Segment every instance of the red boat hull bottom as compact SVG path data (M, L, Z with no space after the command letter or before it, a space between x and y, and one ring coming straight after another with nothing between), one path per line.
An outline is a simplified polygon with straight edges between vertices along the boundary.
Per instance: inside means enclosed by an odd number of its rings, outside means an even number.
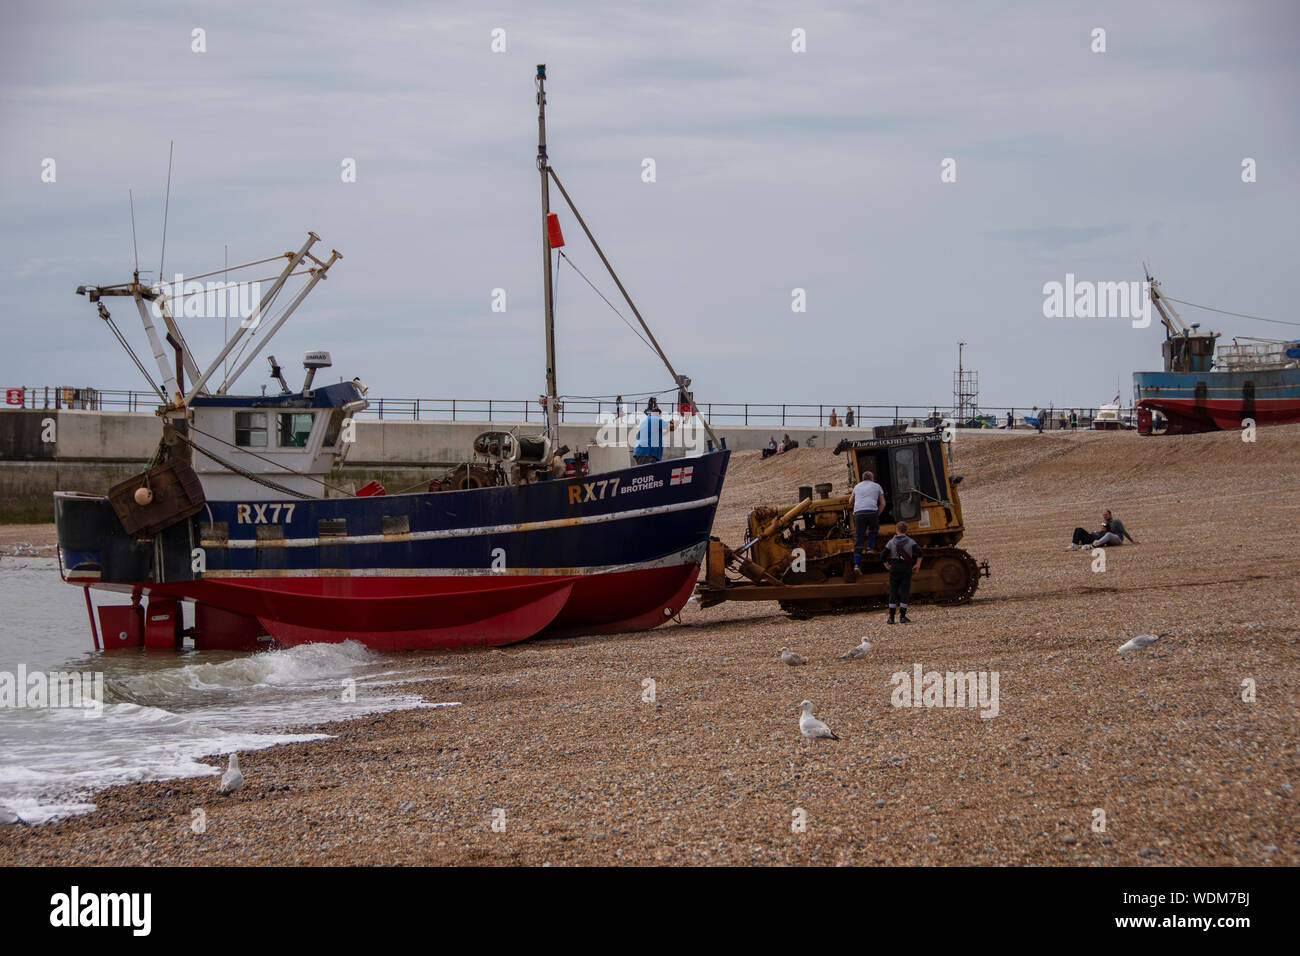
M577 579L572 597L562 612L541 636L556 637L574 634L596 634L649 629L672 619L688 601L697 583L699 564L607 574Z
M1300 422L1300 403L1288 400L1257 400L1250 415L1241 399L1211 399L1198 402L1190 399L1160 398L1139 400L1139 406L1160 412L1167 420L1169 433L1196 433L1219 430L1241 430L1245 418L1252 418L1256 426L1274 425Z
M373 649L385 651L462 648L476 646L499 646L523 640L541 631L560 613L571 595L572 585L567 583L562 586L542 591L539 596L498 613L487 615L471 622L429 626L399 630L388 629L380 631L355 629L342 630L290 623L264 618L260 622L280 645L289 646L311 643L336 643L353 640Z
M698 562L623 571L569 575L511 575L419 576L397 575L208 578L201 581L158 585L149 589L151 600L163 597L186 598L256 620L281 646L355 641L379 651L443 649L507 645L539 635L555 636L641 630L659 625L676 615L690 597L699 571Z

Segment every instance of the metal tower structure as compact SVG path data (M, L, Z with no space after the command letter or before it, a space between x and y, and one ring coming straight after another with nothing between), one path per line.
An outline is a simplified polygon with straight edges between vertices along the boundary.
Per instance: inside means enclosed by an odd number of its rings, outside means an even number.
M978 414L978 372L964 368L963 350L967 343L959 341L959 356L958 367L954 374L953 385L953 416L956 422L965 423Z

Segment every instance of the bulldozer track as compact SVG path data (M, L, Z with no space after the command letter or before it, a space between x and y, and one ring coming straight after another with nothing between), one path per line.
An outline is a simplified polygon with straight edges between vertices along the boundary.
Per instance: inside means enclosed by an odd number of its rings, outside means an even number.
M985 571L968 552L961 548L934 548L924 553L923 562L937 568L944 587L938 592L912 589L910 604L957 605L967 603L971 600ZM887 596L866 598L791 600L779 600L779 607L795 618L806 619L817 615L851 613L882 608L888 604ZM860 576L888 576L884 570Z

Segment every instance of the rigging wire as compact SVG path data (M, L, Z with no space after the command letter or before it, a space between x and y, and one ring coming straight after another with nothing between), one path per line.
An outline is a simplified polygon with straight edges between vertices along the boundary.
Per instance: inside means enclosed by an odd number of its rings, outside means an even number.
M645 345L653 351L653 347L649 342L622 314L610 301L592 282L561 250L559 254L562 259L570 265L611 309Z
M101 317L109 327L121 346L131 359L143 376L150 384L161 398L166 402L166 396L163 391L154 381L152 377L146 370L134 351L112 319L106 307L100 301L99 305Z
M1295 326L1300 326L1300 322L1271 319L1263 317L1232 312L1201 305L1162 294L1161 297L1183 305L1230 316L1279 324Z
M129 196L133 244L134 260L136 273L138 274L139 270L138 247L134 214L133 197L133 190L129 190Z
M558 291L561 259L568 263L611 308L646 345L650 348L650 343L627 321L600 291L562 251L557 248L557 257L554 284L553 299L558 302ZM652 396L656 398L674 391L673 386L656 391L626 392L620 394L625 399L647 398ZM587 400L602 401L607 399L611 401L621 396L617 394L605 395L581 395L566 394L559 397L566 400Z
M232 362L237 364L247 348L256 339L259 343L259 349L266 340L265 334L261 339L257 339L257 332L274 326L290 305L287 304L273 315L270 311L284 286L280 287L261 310L255 310L260 316L257 327L253 329L249 335L243 339L233 355L229 357ZM234 383L223 380L218 391L222 392Z
M213 283L217 288L209 289L205 288L200 291L187 292L181 291L159 297L168 301L223 291L243 285L249 285L255 283L271 282L279 278L279 274L252 279L238 280L234 282ZM313 270L309 268L291 273L285 280L311 274ZM174 281L166 281L155 284L160 289L171 288L177 285ZM187 277L184 282L196 282L201 277ZM217 273L208 273L212 275Z
M198 428L191 423L189 426L194 432L228 447L251 456L281 469L295 476L306 478L319 484L326 489L337 492L344 496L351 497L351 493L344 489L331 485L323 480L311 475L303 473L281 463L257 454L248 448L235 445ZM225 462L218 459L205 449L199 448L191 443L192 447L213 458L223 465L230 468L234 467ZM241 469L238 473L245 474ZM303 497L310 497L305 495L299 495Z
M232 270L237 271L274 261L286 259L289 255L284 253L231 267L227 265L221 269L202 274L189 276L187 281L195 281L217 275L227 273ZM278 273L263 280L244 280L248 281L268 281L278 277ZM175 284L168 282L159 282L163 285L170 285ZM298 275L303 273L292 273Z
M170 184L172 176L172 169L174 153L174 139L169 146L169 161L166 192L162 236L162 247L160 255L160 260L159 279L161 280L164 274L165 248L167 225L168 221L170 190Z
M624 392L615 394L599 395L583 395L567 394L563 397L571 399L600 401L607 400L613 400L619 397L626 399L631 399L645 397L659 397L677 391L676 387L671 386L656 390L651 390L635 392Z
M233 473L283 494L305 500L310 500L311 496L291 489L272 480L248 471L221 458L209 450L199 446L189 438L178 431L175 436L191 448L206 456Z

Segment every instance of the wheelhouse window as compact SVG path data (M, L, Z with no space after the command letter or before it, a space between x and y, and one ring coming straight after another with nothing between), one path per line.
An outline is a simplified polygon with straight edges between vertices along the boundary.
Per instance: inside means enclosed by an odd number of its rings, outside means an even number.
M291 447L298 448L305 447L309 440L313 424L314 417L312 413L279 413L278 418L278 443L280 447Z
M343 408L339 407L332 410L326 429L323 440L323 447L330 448L335 446L339 437L346 414Z
M240 447L267 447L267 429L266 414L262 412L235 412L235 444Z

